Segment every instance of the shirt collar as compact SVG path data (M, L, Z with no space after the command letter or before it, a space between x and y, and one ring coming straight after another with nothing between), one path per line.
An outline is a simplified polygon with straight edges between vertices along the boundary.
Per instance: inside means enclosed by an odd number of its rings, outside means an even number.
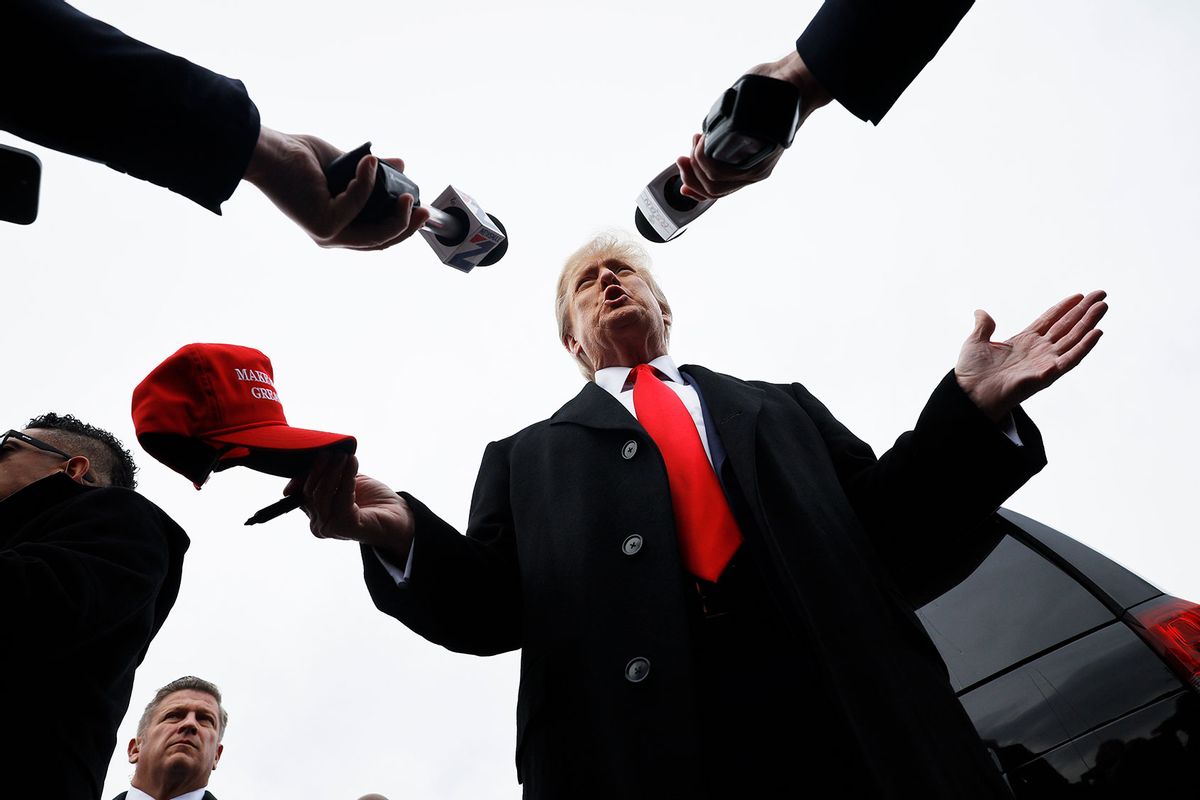
M603 368L595 373L594 382L615 397L628 389L624 386L634 366L614 366ZM664 354L652 360L649 364L672 381L682 384L686 384L674 361L669 354Z

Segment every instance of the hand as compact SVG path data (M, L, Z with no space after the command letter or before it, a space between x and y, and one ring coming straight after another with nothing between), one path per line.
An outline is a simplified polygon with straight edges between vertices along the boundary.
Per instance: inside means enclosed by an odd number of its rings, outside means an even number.
M1049 309L1023 331L1003 343L990 342L990 337L995 329L995 322L986 311L975 310L975 328L962 347L955 372L958 383L978 407L993 420L999 422L1024 400L1045 388L1078 365L1097 343L1103 332L1095 327L1107 311L1104 291L1095 291L1085 296L1077 294L1064 299Z
M681 191L684 195L697 200L712 199L730 194L745 186L762 180L769 176L785 151L781 150L749 170L741 171L721 165L707 157L704 152L704 137L696 133L693 137L691 155L681 157L676 161L683 184ZM811 74L797 52L793 50L781 59L753 67L746 73L764 75L792 82L801 92L801 123L816 109L830 102L832 98Z
M352 224L353 220L366 204L374 184L378 159L373 154L359 161L355 177L338 197L330 196L323 168L344 152L315 136L284 134L262 126L257 144L244 178L255 185L286 215L298 224L320 246L367 250L381 250L403 241L424 225L430 215L426 209L413 207L413 196L405 194L399 198L390 218L374 224ZM386 159L387 163L403 172L404 164L401 159Z
M356 456L326 452L319 455L308 475L303 478L293 478L283 491L288 496L302 491L305 499L301 507L310 518L310 529L315 537L358 541L392 554L401 564L406 559L413 534L414 523L411 511L405 501L383 483L357 473L358 463Z

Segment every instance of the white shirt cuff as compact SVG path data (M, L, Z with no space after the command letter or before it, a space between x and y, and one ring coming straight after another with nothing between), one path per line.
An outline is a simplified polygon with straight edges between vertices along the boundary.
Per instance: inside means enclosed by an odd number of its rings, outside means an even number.
M1016 446L1023 446L1023 444L1017 430L1013 414L1009 413L1006 418L1001 424L1002 431ZM411 561L411 549L410 551L410 563Z
M376 548L372 547L373 551L381 564L398 586L402 586L408 582L413 560L413 548L410 543L409 552L403 571L390 560L380 551Z

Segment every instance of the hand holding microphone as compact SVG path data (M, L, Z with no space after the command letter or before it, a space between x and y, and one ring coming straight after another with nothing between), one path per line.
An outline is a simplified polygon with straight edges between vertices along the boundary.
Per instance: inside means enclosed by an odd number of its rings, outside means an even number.
M756 66L719 97L702 124L703 133L693 136L691 155L682 157L656 177L638 197L635 221L641 234L650 241L664 242L681 233L685 226L705 211L715 199L768 177L807 115L832 99L815 80L795 51L777 61Z
M468 273L475 267L495 264L506 253L508 245L506 230L496 217L485 212L474 199L452 186L448 186L429 207L421 206L420 191L417 185L403 173L403 162L378 160L370 156L371 143L367 143L330 161L324 169L329 193L335 200L354 193L365 169L364 164L376 164L366 203L355 206L360 209L352 221L353 226L364 228L381 225L398 214L412 214L409 234L414 223L443 263Z

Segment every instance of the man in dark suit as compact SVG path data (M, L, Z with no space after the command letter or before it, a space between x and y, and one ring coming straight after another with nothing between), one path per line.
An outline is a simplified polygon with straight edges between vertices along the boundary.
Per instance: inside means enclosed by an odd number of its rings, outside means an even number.
M216 800L206 789L212 772L216 769L223 751L222 739L227 727L228 718L218 687L208 681L192 676L184 676L160 688L145 709L139 721L136 736L128 743L128 756L135 769L129 790L116 796L115 800Z
M974 0L932 0L920 3L898 3L885 0L826 0L796 42L796 48L778 60L753 66L746 73L765 75L795 84L801 96L801 121L834 99L860 119L878 124L918 74L929 63L970 8ZM689 155L678 158L683 193L696 199L722 197L769 176L782 155L782 151L744 172L724 166L705 156L702 136L695 134Z
M58 0L8 0L0 9L0 28L5 32L0 57L0 128L52 149L108 164L114 169L171 189L217 214L243 179L253 184L321 246L371 250L389 247L411 236L429 218L425 209L413 209L411 196L403 195L390 218L373 225L350 225L370 196L376 173L376 156L362 158L355 178L337 198L330 197L322 168L343 152L315 136L284 134L261 125L258 111L242 83L140 42ZM403 162L395 158L389 162L403 170Z
M48 414L32 420L25 429L0 435L0 608L4 616L4 656L0 661L6 735L0 751L0 773L11 796L98 800L115 743L116 730L128 706L134 674L176 599L188 537L165 513L135 492L133 459L112 435L71 417Z
M946 798L1004 797L1007 792L950 688L944 667L907 601L970 541L970 531L1045 463L1038 431L1017 404L1077 365L1099 338L1104 293L1066 298L1007 343L989 342L995 323L981 310L955 369L939 383L915 426L879 459L802 386L743 381L696 366L676 367L666 352L672 313L635 245L601 239L575 253L561 275L557 305L562 341L592 381L554 415L486 448L464 537L412 497L359 474L354 457L324 457L305 480L290 483L287 492L303 491L313 534L361 541L367 584L378 607L422 635L455 651L485 655L522 648L516 764L528 798L794 797L819 776L852 796Z

